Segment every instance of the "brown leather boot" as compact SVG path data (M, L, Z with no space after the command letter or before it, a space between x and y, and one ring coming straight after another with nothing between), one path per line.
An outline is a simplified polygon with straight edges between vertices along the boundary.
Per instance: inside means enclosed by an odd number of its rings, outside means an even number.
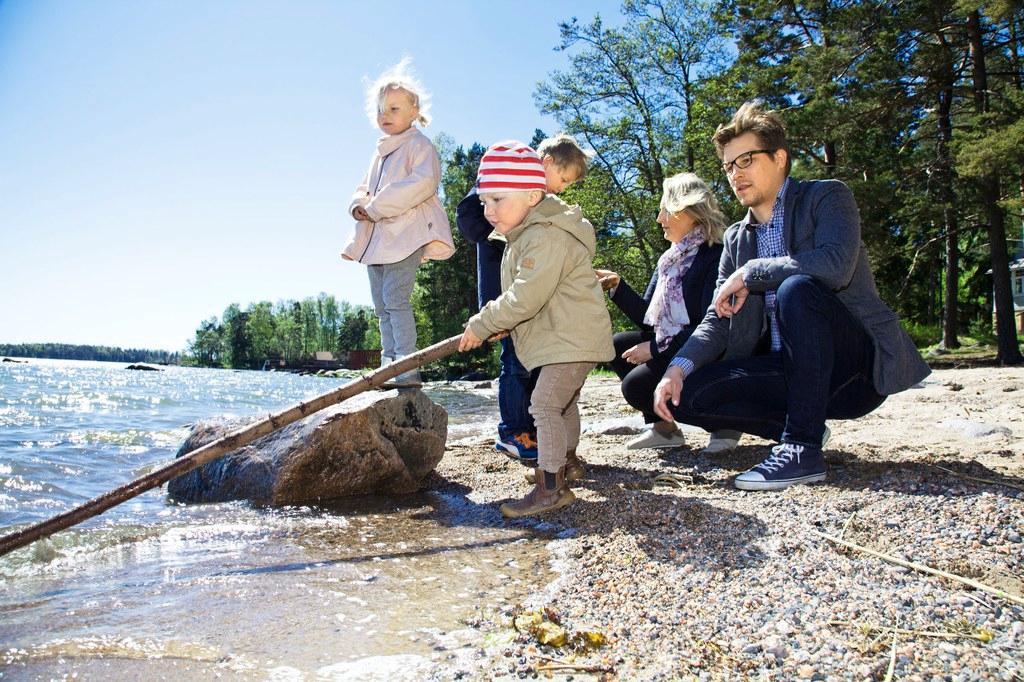
M507 518L517 518L534 515L556 510L566 506L576 500L575 496L565 483L565 476L566 468L562 467L559 471L552 473L539 469L535 469L536 479L534 487L522 500L503 504L500 508L501 514Z
M566 481L570 482L584 479L586 474L585 465L578 456L575 449L568 451L566 455L565 476ZM528 483L535 484L535 470L532 469L525 473L524 477Z
M575 449L568 451L566 456L565 477L567 481L575 481L584 479L586 475L586 471L584 463L578 456Z

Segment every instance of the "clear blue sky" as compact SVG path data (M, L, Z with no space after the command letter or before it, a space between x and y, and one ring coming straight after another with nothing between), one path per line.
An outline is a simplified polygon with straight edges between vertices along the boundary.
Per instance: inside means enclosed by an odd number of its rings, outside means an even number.
M181 350L202 320L221 313L228 304L303 298L323 291L357 304L370 304L364 267L338 258L353 226L344 209L365 170L379 132L365 118L363 83L407 54L435 102L428 136L447 133L459 144L488 143L512 136L528 139L536 127L555 133L556 123L538 113L531 97L537 82L566 63L566 55L552 50L558 43L558 22L575 16L588 21L598 12L608 24L618 24L617 0L552 0L409 2L323 2L236 0L0 0L0 342L61 342Z

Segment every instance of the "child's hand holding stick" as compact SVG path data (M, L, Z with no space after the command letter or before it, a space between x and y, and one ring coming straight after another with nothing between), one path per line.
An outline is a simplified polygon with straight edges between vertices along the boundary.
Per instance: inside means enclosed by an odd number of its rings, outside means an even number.
M461 352L472 350L482 345L484 341L474 334L471 329L467 325L460 341L458 350ZM487 342L493 342L509 336L509 331L501 331L487 338Z

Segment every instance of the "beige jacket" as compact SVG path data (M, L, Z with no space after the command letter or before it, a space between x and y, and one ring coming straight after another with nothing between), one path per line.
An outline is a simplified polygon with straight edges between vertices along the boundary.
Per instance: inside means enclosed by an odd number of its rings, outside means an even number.
M578 206L570 206L551 194L531 210L521 225L506 235L507 246L501 262L501 281L504 292L469 320L469 326L478 337L486 338L500 331L510 330L519 360L527 370L555 363L608 361L614 357L610 320L603 294L592 267L596 246L594 228L582 215ZM490 238L501 237L493 232Z
M378 141L376 154L364 179L353 196L348 214L357 206L362 206L373 220L357 222L353 237L343 250L342 257L369 265L394 263L402 260L422 246L426 246L423 259L445 260L453 254L454 247L447 215L437 195L441 175L439 155L432 142L414 126L401 134L381 137Z

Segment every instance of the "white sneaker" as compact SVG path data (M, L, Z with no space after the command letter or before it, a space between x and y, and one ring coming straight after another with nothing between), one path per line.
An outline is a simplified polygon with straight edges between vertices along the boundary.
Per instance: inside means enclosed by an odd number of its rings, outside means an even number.
M700 452L700 454L714 454L729 451L737 447L740 438L715 437L714 432L708 443ZM831 431L826 424L823 435L821 448L824 449L831 437Z
M422 379L417 367L398 375L380 386L384 389L403 388L420 388L422 385ZM381 366L382 368L401 360L404 356L390 357L382 356Z
M727 437L715 437L716 432L711 435L708 443L700 452L700 454L714 454L734 450L737 446L741 435L735 438Z
M398 375L388 383L393 387L398 388L421 388L423 383L421 375L418 369L414 369Z
M650 428L632 440L628 441L626 445L627 449L644 449L649 448L653 449L676 448L681 447L685 445L685 436L678 430L668 435L664 435L652 428Z

